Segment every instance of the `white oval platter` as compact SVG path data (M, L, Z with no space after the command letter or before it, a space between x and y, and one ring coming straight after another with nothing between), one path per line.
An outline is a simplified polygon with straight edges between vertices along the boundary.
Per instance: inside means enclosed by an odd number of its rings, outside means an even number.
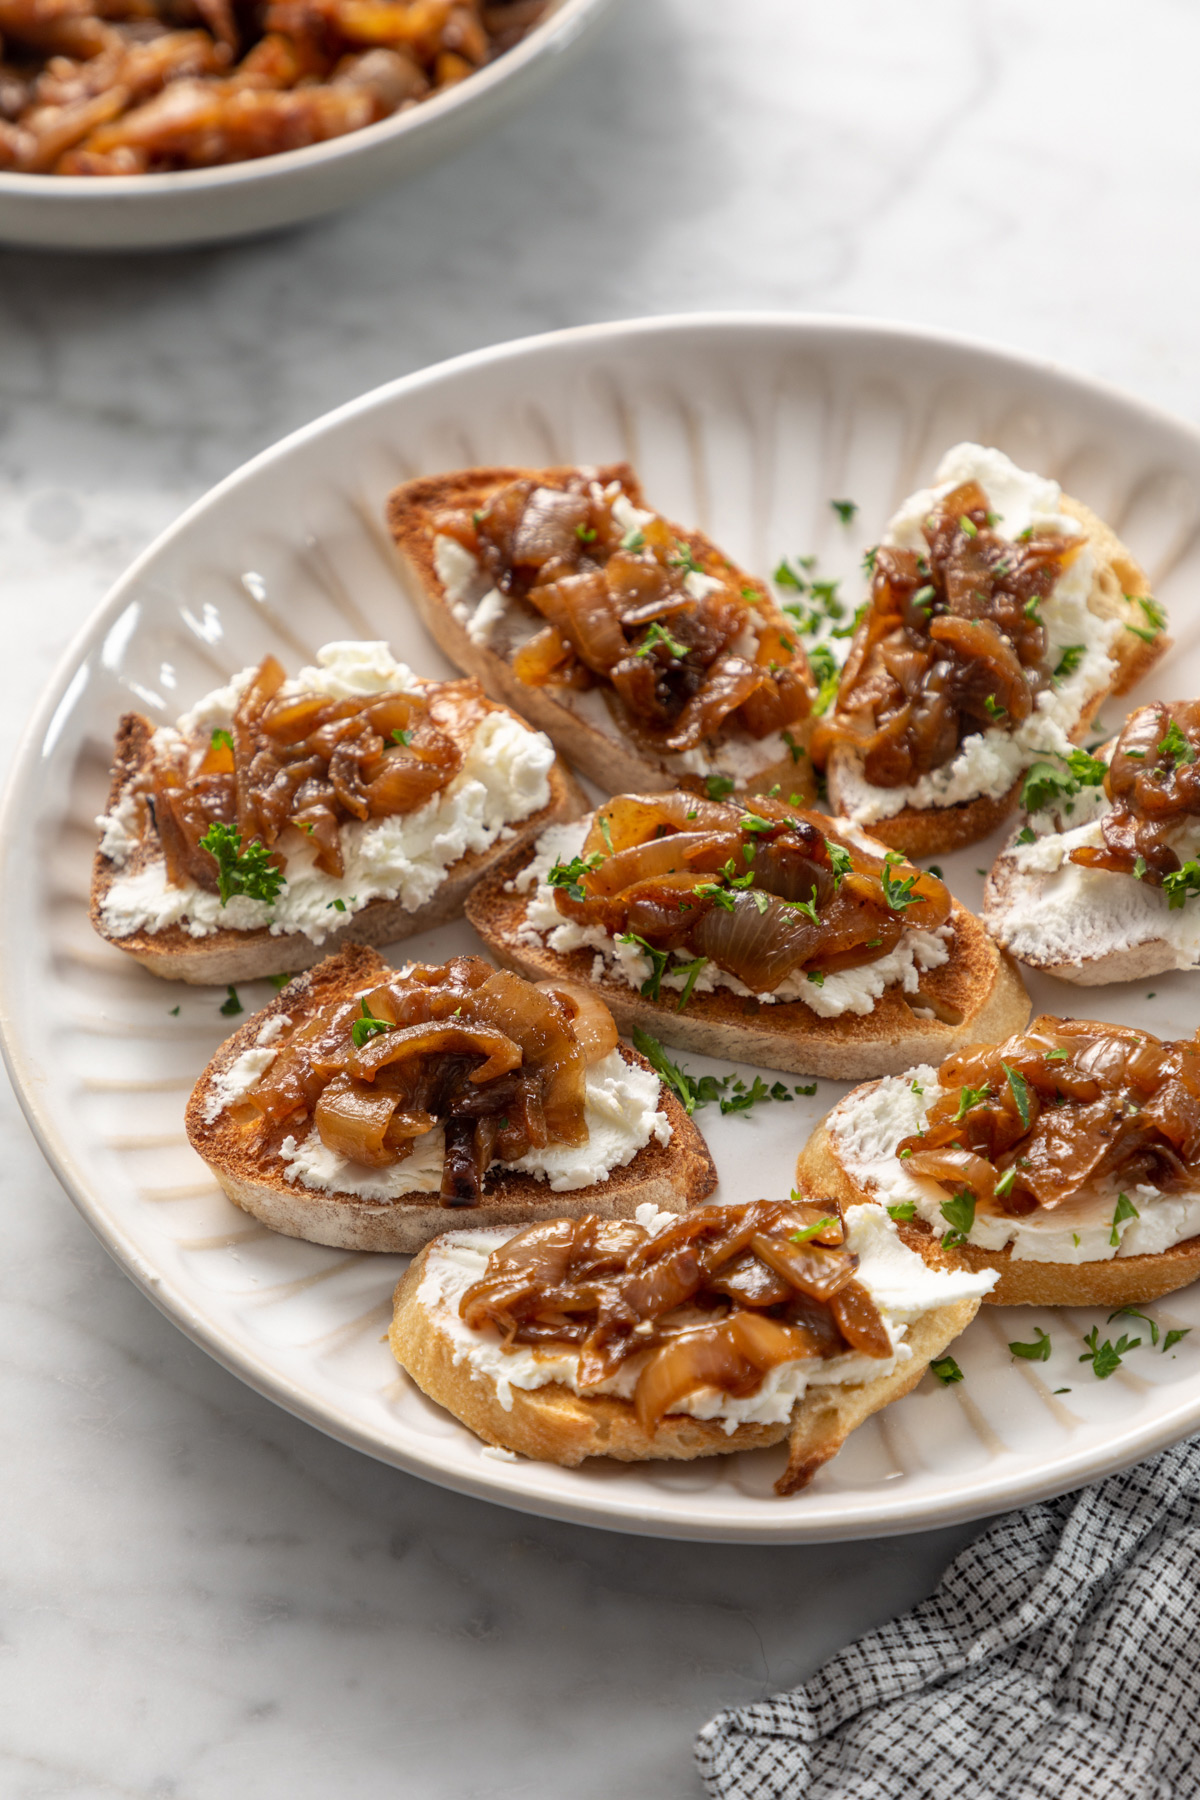
M0 171L0 242L67 250L159 250L237 238L294 224L359 201L459 147L521 106L589 40L615 0L552 0L546 16L517 46L464 81L419 105L359 131L276 155L206 168L128 177L34 175Z
M806 1493L784 1502L771 1493L781 1450L675 1465L549 1467L492 1453L418 1392L393 1362L383 1335L401 1259L345 1254L276 1236L233 1208L186 1142L180 1121L189 1087L229 1027L218 991L167 986L94 937L85 914L89 871L116 716L131 705L163 720L270 649L294 666L331 638L382 637L419 671L448 672L410 609L381 519L388 488L415 474L474 463L632 460L665 513L698 526L764 576L783 554L815 553L856 604L861 556L901 496L927 480L943 448L967 436L998 445L1092 504L1142 557L1171 613L1176 647L1161 678L1167 698L1200 693L1200 433L1125 396L1047 365L957 339L868 321L740 315L666 319L580 329L473 354L385 387L300 431L217 486L137 561L74 643L26 734L0 822L7 927L0 945L0 997L5 1055L28 1119L54 1169L99 1238L155 1303L232 1372L322 1430L406 1471L519 1509L641 1534L764 1542L879 1535L929 1528L1073 1488L1200 1428L1200 1329L1165 1354L1145 1340L1105 1382L1079 1361L1083 1336L1103 1315L985 1308L954 1350L966 1380L944 1389L932 1380L864 1427ZM787 1192L800 1143L844 1088L822 1081L816 1097L757 1106L749 1117L700 1112L729 1201ZM1176 973L1147 986L1082 989L1032 981L1035 1006L1141 1023L1169 1037L1192 1032L1198 978ZM979 845L944 862L954 892L974 907L995 846ZM1200 1327L1200 1285L1149 1309L1164 1329ZM463 923L413 940L405 949L438 960L473 941ZM1041 1325L1052 1333L1050 1362L1017 1361L1006 1346ZM860 511L847 527L829 507L831 497L853 497ZM268 985L243 988L246 1008L265 1003Z

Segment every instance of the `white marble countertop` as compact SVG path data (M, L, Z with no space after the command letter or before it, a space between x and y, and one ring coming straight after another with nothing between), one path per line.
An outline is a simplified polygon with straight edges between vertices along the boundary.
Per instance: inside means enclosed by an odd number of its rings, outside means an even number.
M76 627L131 557L206 487L281 434L386 379L484 343L583 321L705 307L791 308L890 315L985 336L1068 362L1199 418L1192 218L1200 140L1192 126L1200 15L1186 1L1030 0L633 0L590 57L502 131L366 208L269 241L165 258L78 260L0 251L0 575L8 647L0 666L0 745L8 757L36 693ZM162 1319L113 1266L61 1193L6 1094L0 1299L4 1436L0 1790L7 1800L230 1800L511 1796L657 1800L697 1794L689 1740L711 1710L801 1678L835 1647L924 1593L972 1528L880 1543L784 1550L644 1542L529 1519L433 1489L326 1440L239 1385Z

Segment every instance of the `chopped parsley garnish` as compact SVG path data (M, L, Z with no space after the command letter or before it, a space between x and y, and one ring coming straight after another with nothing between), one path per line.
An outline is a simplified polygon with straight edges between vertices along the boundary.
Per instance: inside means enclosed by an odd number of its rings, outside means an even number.
M940 1212L951 1229L944 1234L942 1241L945 1246L950 1247L966 1242L975 1220L976 1202L974 1195L968 1190L962 1189L951 1199L941 1203Z
M815 559L811 558L796 558L794 563L783 557L774 571L773 580L778 586L799 592L805 592L808 584L799 572L799 568L811 568Z
M1037 835L1029 824L1022 828L1017 837L1017 843L1021 845L1028 845L1037 841Z
M1123 1355L1140 1346L1142 1339L1122 1335L1115 1346L1110 1340L1099 1340L1098 1327L1093 1327L1091 1332L1082 1340L1087 1348L1084 1354L1077 1359L1080 1363L1091 1362L1095 1376L1101 1380L1107 1379L1120 1367Z
M931 610L936 597L936 591L932 585L924 585L915 591L912 597L914 606L926 611Z
M276 991L280 991L284 987L294 978L292 973L288 972L281 972L273 975L269 978L272 986Z
M1035 1340L1031 1342L1013 1341L1008 1346L1014 1356L1032 1361L1048 1361L1051 1354L1051 1339L1048 1333L1035 1326Z
M990 718L997 721L1008 716L1007 709L998 703L993 694L988 694L985 698L984 704Z
M834 876L835 892L842 880L852 869L852 857L850 851L825 837L824 842Z
M645 543L645 532L640 526L629 527L620 540L620 549L630 552L636 552L641 550Z
M858 511L858 504L850 500L840 499L832 499L830 503L831 509L836 513L843 524L850 524Z
M794 765L801 760L805 753L803 746L798 744L788 729L784 729L781 735L790 752Z
M356 1049L361 1049L370 1038L394 1028L390 1022L379 1019L371 1011L367 1000L364 995L360 1000L361 1016L352 1023L352 1041Z
M1192 1328L1172 1328L1166 1334L1162 1348L1163 1355L1190 1332Z
M1038 597L1034 596L1027 600L1023 609L1024 615L1036 624L1040 626L1044 625L1044 621L1038 609Z
M692 995L698 976L706 965L708 959L702 955L692 961L675 965L673 972L686 975L685 984L676 1007L677 1012L682 1012L686 1007Z
M807 981L819 987L824 987L825 977L823 972L819 971L809 971L806 976Z
M169 1008L170 1016L180 1016L181 1007L178 1003L174 1008L170 1009Z
M575 534L581 543L593 543L596 539L597 533L595 528L581 523L575 527Z
M233 740L231 732L224 728L215 728L211 734L211 745L212 749L224 748L232 753L234 748Z
M1015 1181L1017 1170L1015 1165L1004 1171L995 1184L995 1194L1001 1197L1006 1197L1011 1191Z
M910 1088L915 1096L920 1097L924 1096L924 1089L923 1085L914 1080L910 1084Z
M227 997L218 1010L224 1016L234 1016L240 1014L244 1009L239 997L235 986L230 983L227 987Z
M713 801L721 801L725 799L734 791L735 783L733 779L724 775L715 774L705 777L705 786L708 798Z
M893 873L894 865L905 862L903 856L895 851L889 851L886 855L881 877L885 901L892 912L902 912L909 906L917 902L919 898L913 891L917 877L915 873L898 881Z
M961 1088L959 1106L952 1122L957 1123L963 1120L967 1112L990 1097L990 1089L986 1086L979 1088L974 1088L966 1085Z
M1128 604L1135 602L1141 609L1148 622L1148 627L1141 627L1126 622L1125 629L1145 642L1153 642L1166 627L1167 619L1165 609L1153 597L1136 595L1123 595Z
M1146 859L1140 854L1135 858L1133 872L1135 878L1141 880L1145 878L1147 871Z
M931 1372L942 1386L948 1386L964 1380L963 1372L952 1356L947 1355L931 1361L929 1367Z
M610 856L614 853L609 819L605 815L601 815L599 819L600 830Z
M1038 813L1077 794L1083 787L1100 787L1107 772L1107 764L1084 751L1076 749L1065 758L1066 770L1059 769L1049 762L1040 761L1033 764L1026 775L1021 792L1021 806L1028 813Z
M820 715L824 713L836 697L841 679L841 670L828 644L815 644L809 652L809 663L818 682L818 692L814 702L814 713Z
M658 1000L660 996L661 980L669 965L671 958L671 951L656 948L636 933L625 933L618 938L618 942L636 945L650 958L652 969L650 976L642 983L640 990L643 997Z
M1193 858L1183 864L1181 868L1164 876L1162 884L1163 891L1167 895L1169 910L1178 910L1184 907L1188 898L1200 893L1200 862Z
M1069 1053L1066 1049L1056 1048L1045 1052L1045 1060L1050 1061L1067 1061Z
M1086 653L1086 645L1070 645L1065 647L1059 662L1052 673L1052 680L1057 682L1067 678L1077 671Z
M285 883L284 873L271 862L267 847L258 839L252 839L243 851L241 833L232 825L214 822L200 840L200 846L212 855L217 866L220 903L224 907L232 897L241 895L268 903L274 902Z
M392 731L390 735L394 743L406 748L411 745L413 734L413 729L397 729Z
M1138 1211L1125 1193L1119 1193L1112 1221L1112 1227L1109 1241L1111 1246L1120 1246L1121 1234L1118 1228L1124 1221L1141 1217Z
M1001 1062L1025 1132L1030 1128L1030 1112L1028 1087L1025 1079L1018 1070L1007 1063Z
M794 1244L801 1245L805 1244L825 1230L839 1222L835 1217L827 1216L797 1230L789 1234L789 1241Z
M888 1215L896 1222L908 1222L914 1218L916 1211L915 1201L904 1201L887 1205Z
M749 1087L742 1079L731 1074L721 1077L710 1075L695 1077L667 1057L659 1040L635 1025L632 1034L634 1047L650 1062L655 1071L676 1096L689 1115L697 1108L718 1101L723 1114L748 1112L752 1107L764 1101L793 1101L793 1096L781 1080L769 1087L757 1076ZM797 1086L797 1093L811 1094L816 1091L816 1083L808 1087Z
M864 573L870 576L874 575L878 553L878 546L874 546L867 549L862 560L862 568Z
M1169 760L1175 766L1193 764L1196 760L1196 752L1180 728L1176 720L1172 718L1163 737L1159 742L1157 748L1159 755Z
M969 537L974 538L978 536L978 528L968 515L960 515L959 522L960 528Z
M676 539L676 553L666 559L668 566L680 568L689 573L703 573L701 566L696 560L691 546L681 539Z
M551 887L565 888L570 898L581 902L587 897L581 884L584 877L600 866L604 859L599 852L593 852L587 857L577 856L568 863L557 862L548 870L547 881Z
M346 911L346 902L340 896L328 903L325 910L337 910L343 913Z
M1123 1306L1109 1314L1106 1323L1110 1323L1118 1317L1126 1316L1143 1321L1149 1329L1152 1348L1158 1345L1160 1336L1160 1329L1156 1321L1147 1314L1133 1306Z
M688 648L673 637L667 628L656 621L649 625L641 643L635 653L639 657L648 656L657 645L665 648L670 656L678 660L683 660L688 655Z

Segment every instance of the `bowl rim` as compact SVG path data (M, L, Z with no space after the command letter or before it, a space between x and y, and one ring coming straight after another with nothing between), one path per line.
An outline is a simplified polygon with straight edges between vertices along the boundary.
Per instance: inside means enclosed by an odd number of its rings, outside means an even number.
M539 21L513 48L452 87L378 122L318 143L261 157L196 169L127 176L74 176L0 171L0 200L60 205L89 198L113 207L134 208L139 200L219 193L253 181L264 184L331 164L450 122L465 110L482 104L544 56L568 50L576 38L614 4L614 0L552 0L555 10Z
M689 1530L672 1501L623 1503L615 1492L603 1500L583 1490L571 1499L521 1486L517 1473L496 1462L483 1476L453 1465L431 1443L419 1456L394 1443L383 1449L372 1433L237 1340L150 1262L103 1203L88 1173L59 1133L14 1029L12 960L5 947L0 950L0 1051L22 1112L50 1168L88 1225L146 1297L198 1346L249 1387L336 1440L439 1486L526 1513L617 1532L692 1541L773 1544L901 1536L971 1520L1065 1493L1160 1451L1200 1425L1200 1393L1192 1395L1143 1424L1122 1428L1117 1456L1102 1443L1055 1459L1049 1474L1033 1468L997 1494L983 1470L962 1480L953 1497L935 1493L915 1501L903 1517L889 1514L883 1501L856 1512L842 1525L828 1517L812 1530L795 1514L759 1521L708 1515ZM193 502L138 555L72 635L21 734L0 803L0 873L12 852L20 803L56 742L58 714L70 707L88 649L129 603L129 593L157 557L233 487L347 421L444 381L546 349L692 332L730 334L790 331L798 338L886 336L895 346L948 351L1044 378L1054 387L1137 411L1150 425L1188 440L1200 461L1200 427L1112 383L1064 368L1055 361L953 331L878 318L775 310L680 313L577 326L480 347L392 380L320 415L244 462Z

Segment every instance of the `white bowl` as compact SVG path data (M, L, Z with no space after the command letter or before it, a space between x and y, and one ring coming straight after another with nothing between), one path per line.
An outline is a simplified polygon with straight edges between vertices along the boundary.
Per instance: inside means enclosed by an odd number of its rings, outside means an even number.
M781 555L813 550L856 598L861 556L900 497L927 479L946 445L975 436L1056 477L1113 523L1144 561L1171 611L1176 649L1160 681L1169 696L1200 693L1200 433L1126 396L1028 359L931 333L859 321L741 316L663 320L582 329L476 353L389 385L298 432L217 486L139 559L75 641L24 738L0 821L5 928L0 940L0 1005L5 1053L26 1114L61 1181L106 1246L163 1312L243 1380L334 1436L431 1480L525 1510L636 1532L755 1542L916 1531L1072 1488L1200 1428L1200 1328L1166 1356L1145 1344L1103 1383L1078 1361L1084 1335L1103 1313L986 1308L953 1349L967 1379L943 1390L932 1379L862 1428L807 1492L782 1502L770 1492L780 1450L674 1465L554 1467L499 1459L412 1386L382 1341L400 1258L349 1255L277 1236L231 1206L185 1141L181 1116L189 1088L230 1025L217 1011L225 993L160 983L91 933L85 903L115 720L130 705L165 719L271 648L293 666L329 638L381 636L419 670L446 670L407 602L381 512L395 481L459 464L634 460L654 505L706 531L753 571L766 574ZM759 1106L749 1118L700 1112L728 1201L787 1192L802 1140L844 1089L825 1081L814 1098ZM1130 987L1080 990L1034 981L1035 1005L1191 1034L1199 980L1180 973ZM977 906L990 845L944 859L948 880L967 905ZM1149 1308L1166 1327L1200 1327L1200 1284ZM411 953L439 960L475 942L464 923L413 940ZM1049 1363L1015 1362L1006 1346L1042 1324L1053 1336ZM861 508L849 529L829 509L831 496L854 498ZM246 1007L263 1005L272 991L265 982L242 988Z
M454 88L380 123L322 143L270 157L205 169L131 177L80 177L0 173L0 241L44 248L109 251L169 248L235 238L292 224L360 200L452 150L513 111L588 41L615 0L551 0L550 14L514 48Z

